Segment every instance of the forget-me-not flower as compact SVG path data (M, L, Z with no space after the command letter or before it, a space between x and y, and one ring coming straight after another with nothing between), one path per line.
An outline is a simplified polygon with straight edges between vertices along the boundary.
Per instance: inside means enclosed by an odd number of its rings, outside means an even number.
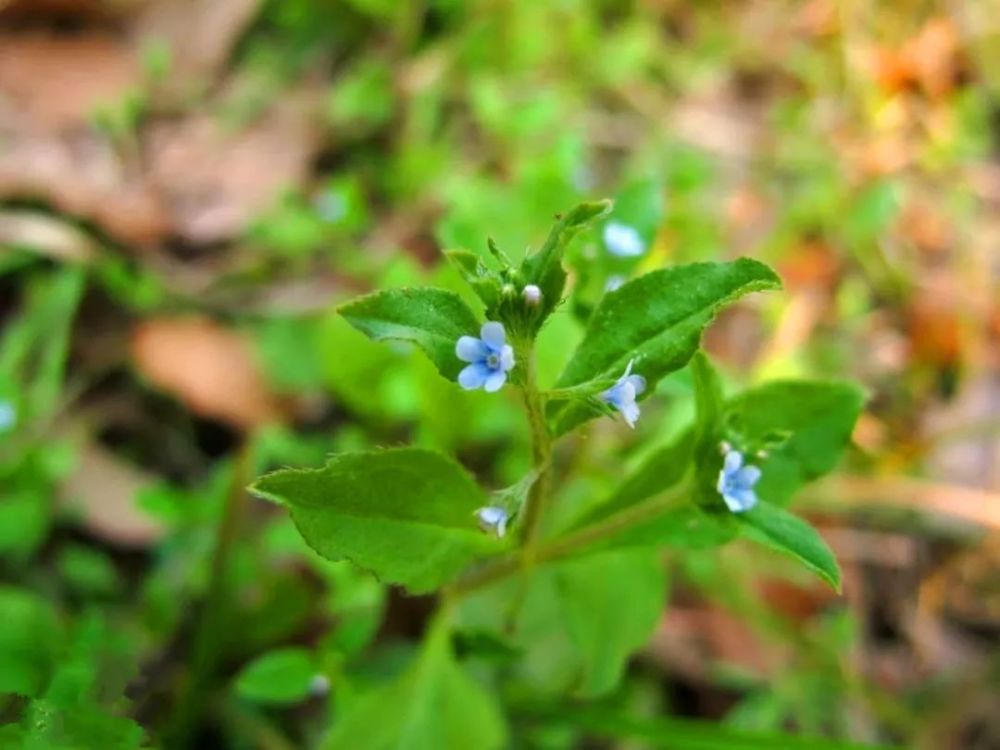
M604 227L603 236L604 242L609 252L616 256L623 257L639 257L646 251L645 243L637 230L630 226L615 222L610 222Z
M457 380L463 389L470 390L482 387L486 392L494 392L500 389L507 380L507 374L515 365L513 348L505 342L505 333L503 325L499 322L489 321L481 327L481 339L470 336L462 336L457 342L455 351L458 358L470 364L461 371Z
M478 509L475 513L481 528L485 531L493 534L498 538L505 537L508 520L507 511L502 508L495 506L486 506Z
M728 449L725 455L722 468L719 475L717 487L730 511L737 513L747 511L756 505L758 500L754 487L761 477L761 471L758 467L751 465L744 465L744 457L741 452L733 449Z
M17 421L17 413L15 407L10 402L4 401L0 401L0 432L5 432L14 427Z
M620 411L629 427L633 428L641 413L635 399L646 389L646 379L640 375L631 373L634 360L630 360L624 374L612 387L600 394L600 398Z

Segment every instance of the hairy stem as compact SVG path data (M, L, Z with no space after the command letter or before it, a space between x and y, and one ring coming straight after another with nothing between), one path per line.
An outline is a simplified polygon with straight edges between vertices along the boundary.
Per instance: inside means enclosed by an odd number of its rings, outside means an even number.
M542 399L537 384L533 352L529 344L519 353L524 366L525 374L522 391L531 432L533 465L538 477L529 492L525 507L522 528L522 543L525 549L529 551L534 548L541 526L543 516L550 492L550 469L552 449L552 440L546 423Z

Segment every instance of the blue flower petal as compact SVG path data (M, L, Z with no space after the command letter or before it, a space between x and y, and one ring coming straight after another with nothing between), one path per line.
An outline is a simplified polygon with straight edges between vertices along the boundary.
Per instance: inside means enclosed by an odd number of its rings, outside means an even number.
M463 361L468 362L479 362L485 359L489 353L487 346L481 340L471 336L462 336L457 340L455 352L458 358Z
M644 392L647 386L646 379L640 375L629 375L626 380L632 387L636 395L638 395Z
M724 461L724 470L726 474L731 474L737 471L743 464L743 455L739 451L731 450L726 455Z
M496 352L500 352L505 344L505 332L502 323L491 321L484 324L481 329L481 337L483 342L492 350Z
M746 491L732 491L723 493L723 498L729 510L735 513L743 512L750 509L756 502L756 496L751 489Z
M491 393L497 391L503 386L507 379L507 373L499 369L491 371L489 375L486 377L484 385L484 390Z
M634 429L635 424L640 415L640 409L633 399L632 401L625 403L620 407L620 411L625 421L629 427Z
M761 477L761 471L758 467L751 465L746 465L741 468L735 473L734 482L738 487L749 489L753 487Z
M463 389L470 390L476 389L483 386L487 379L491 374L491 370L483 364L478 362L469 365L462 370L458 377L458 382Z
M509 345L504 345L501 354L501 359L500 363L501 367L504 371L509 371L514 367L515 363L513 348Z

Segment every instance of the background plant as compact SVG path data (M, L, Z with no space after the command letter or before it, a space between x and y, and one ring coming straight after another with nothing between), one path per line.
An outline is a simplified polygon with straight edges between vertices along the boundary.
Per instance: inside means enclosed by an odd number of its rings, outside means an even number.
M0 739L13 747L319 747L358 706L422 664L465 694L484 687L503 712L510 744L529 746L829 746L830 742L973 748L995 746L995 559L996 313L994 155L995 33L986 4L789 3L517 2L44 2L13 0L0 7L0 551ZM527 247L542 248L556 214L606 195L615 203L564 248L567 288L532 344L537 382L556 432L537 544L542 550L635 505L664 512L596 551L536 563L530 586L515 575L455 598L450 621L433 620L438 595L416 595L310 550L285 508L248 499L252 478L283 467L321 467L329 456L415 446L447 457L478 485L475 498L514 510L538 474L516 371L496 394L465 390L437 367L417 346L371 341L342 314L341 304L373 290L432 287L457 294L476 319L448 336L478 336L487 314L476 264L501 273L487 238L519 267ZM667 269L746 256L775 268L785 287L726 304L700 341L711 358L647 380L634 430L600 395L619 384L629 361L600 378L563 376L608 290ZM840 560L841 595L810 568L773 554L763 530L726 508L715 467L678 478L660 469L722 460L722 441L765 470L751 491L816 526ZM865 404L836 472L823 478L829 446L776 407L775 383L818 377L865 384ZM473 554L458 579L518 559L525 518L512 513L502 541L479 530L499 517L462 515ZM618 594L648 606L615 639L580 614ZM843 431L814 390L796 388L793 402L816 404L823 430ZM712 368L722 385L721 434L711 436ZM724 490L737 507L748 491L734 473ZM630 593L612 567L640 569ZM685 515L695 526L684 536L672 525ZM788 428L756 423L758 411Z

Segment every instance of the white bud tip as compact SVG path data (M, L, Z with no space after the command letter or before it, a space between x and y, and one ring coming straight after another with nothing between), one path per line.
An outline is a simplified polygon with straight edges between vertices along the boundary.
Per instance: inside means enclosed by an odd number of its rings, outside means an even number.
M330 680L326 675L320 674L316 674L312 679L310 683L310 691L312 695L317 696L325 695L329 691L330 685Z
M539 303L542 297L542 292L538 286L533 284L525 286L522 292L523 298L528 305L535 306Z

